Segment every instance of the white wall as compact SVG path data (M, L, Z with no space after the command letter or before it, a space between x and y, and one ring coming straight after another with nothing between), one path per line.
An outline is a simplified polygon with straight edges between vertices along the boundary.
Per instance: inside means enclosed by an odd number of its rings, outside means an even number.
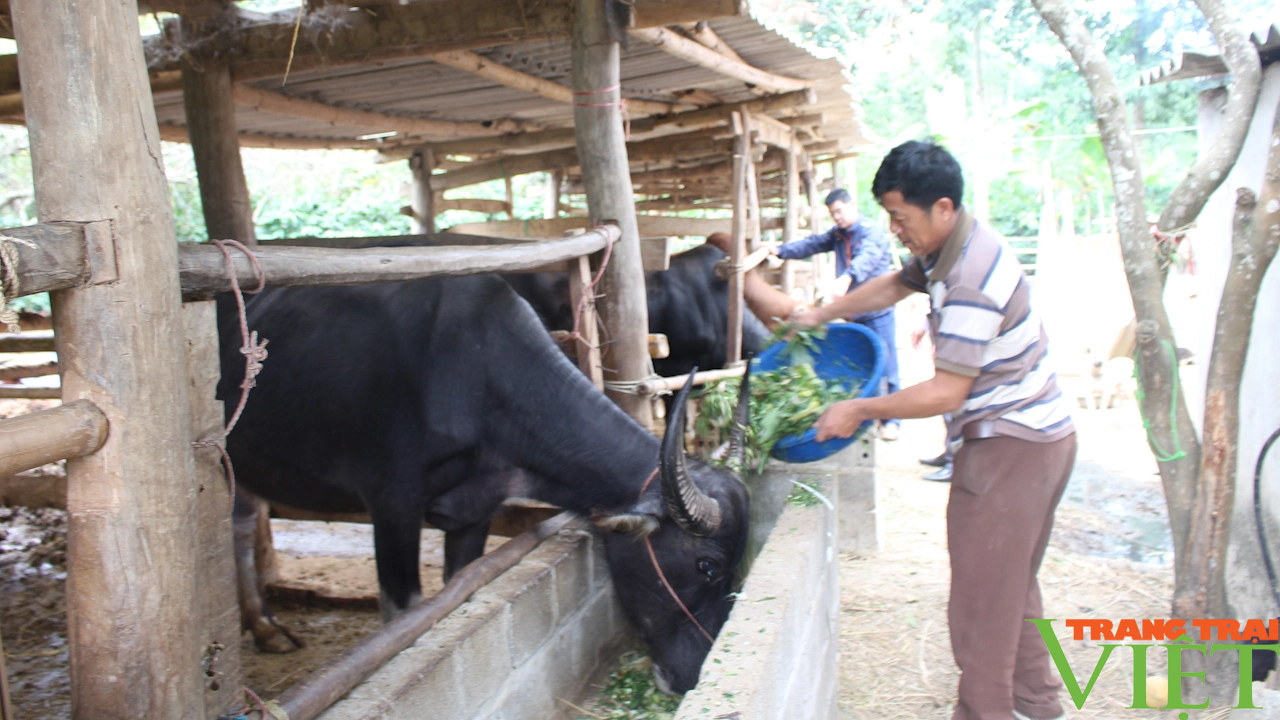
M1193 350L1198 362L1182 370L1189 411L1199 427L1204 405L1204 386L1216 317L1229 259L1232 218L1237 188L1248 187L1259 192L1263 179L1272 125L1280 95L1280 63L1265 69L1263 88L1246 142L1232 172L1204 208L1191 234L1197 268L1194 276L1171 276L1166 299L1180 346ZM1237 617L1276 617L1280 612L1271 597L1253 518L1253 486L1254 466L1263 442L1280 424L1280 273L1275 262L1264 280L1257 303L1251 342L1242 380L1236 502L1228 562L1228 593ZM1268 544L1273 556L1280 562L1280 443L1270 452L1261 490L1267 520ZM1218 103L1201 102L1201 149L1211 140L1223 117Z

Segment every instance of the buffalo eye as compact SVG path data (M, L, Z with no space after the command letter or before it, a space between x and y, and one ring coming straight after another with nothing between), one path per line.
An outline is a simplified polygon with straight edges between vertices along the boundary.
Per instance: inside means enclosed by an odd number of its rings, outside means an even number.
M720 564L714 560L707 558L702 558L697 561L697 570L709 580L715 579L720 571Z

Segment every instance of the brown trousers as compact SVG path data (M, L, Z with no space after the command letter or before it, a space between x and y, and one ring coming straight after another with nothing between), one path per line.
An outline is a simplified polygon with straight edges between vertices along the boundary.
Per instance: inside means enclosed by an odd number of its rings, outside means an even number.
M1042 617L1041 593L1036 578L1052 529L1054 513L1069 478L1077 451L1075 434L1051 443L1038 443L1007 437L967 440L955 457L947 517L952 576L948 616L954 656L961 673L953 720L1011 720L1013 710L1032 718L1057 718L1065 712L1057 697L1061 684L1051 671L1048 651L1035 626L1025 619Z

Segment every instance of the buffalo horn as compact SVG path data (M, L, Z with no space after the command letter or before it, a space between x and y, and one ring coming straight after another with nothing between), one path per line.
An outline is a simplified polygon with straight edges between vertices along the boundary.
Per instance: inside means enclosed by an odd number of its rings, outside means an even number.
M660 460L662 493L669 515L685 531L698 536L709 536L718 529L721 520L720 503L702 492L690 477L686 464L686 457L683 446L685 411L685 405L692 383L687 383L677 397L662 443ZM698 371L695 367L690 373L690 378Z
M749 382L751 370L751 362L748 358L745 371L741 381L737 405L733 414L729 443L729 451L730 465L738 468L738 472L745 477L746 471L746 431L749 424L749 403L750 395Z

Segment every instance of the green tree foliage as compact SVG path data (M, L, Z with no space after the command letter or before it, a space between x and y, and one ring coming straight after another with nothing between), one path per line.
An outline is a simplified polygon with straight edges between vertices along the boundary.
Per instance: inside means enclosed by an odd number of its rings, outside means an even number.
M859 204L864 212L878 212L867 190L883 152L896 143L916 137L936 136L960 156L969 180L968 202L974 202L975 175L982 169L989 177L991 221L1007 235L1035 234L1046 193L1070 192L1074 208L1073 223L1078 232L1099 232L1113 205L1108 170L1097 139L1096 120L1087 86L1066 53L1027 0L944 0L934 3L899 0L876 4L863 0L754 1L752 9L794 41L838 56L847 64L869 126L885 141L883 147L857 158L853 165L860 184ZM1086 0L1079 5L1096 36L1103 38L1113 67L1126 86L1139 128L1149 196L1159 208L1197 152L1197 133L1182 129L1196 125L1197 94L1221 80L1138 85L1139 72L1176 57L1183 49L1208 50L1214 41L1192 0L1135 0L1132 4ZM1238 0L1235 7L1250 28L1274 12L1265 0ZM1048 188L1041 168L1046 160L1053 176Z

